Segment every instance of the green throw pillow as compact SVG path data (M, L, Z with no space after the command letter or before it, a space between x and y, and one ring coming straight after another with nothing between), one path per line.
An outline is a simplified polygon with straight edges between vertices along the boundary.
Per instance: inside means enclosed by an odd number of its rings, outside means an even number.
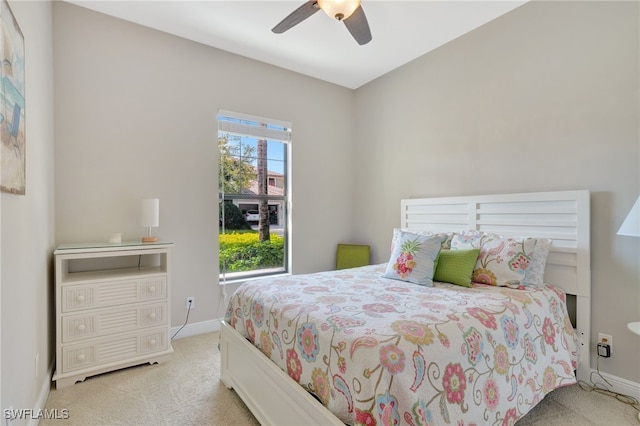
M471 249L467 250L441 250L437 259L433 281L444 282L450 283L466 287L472 287L471 282L472 276L480 251L479 249Z

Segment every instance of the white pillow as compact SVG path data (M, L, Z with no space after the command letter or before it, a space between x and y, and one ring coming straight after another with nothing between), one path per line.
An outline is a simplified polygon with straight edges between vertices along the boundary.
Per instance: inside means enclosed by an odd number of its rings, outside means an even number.
M442 249L447 250L451 249L451 243L453 236L456 232L437 232L428 230L409 228L401 228L400 230L404 232L414 233L415 234L429 236L434 236L443 237L444 239L442 243Z
M537 242L531 257L531 261L529 266L525 271L525 275L522 283L526 285L541 286L544 284L544 275L546 262L551 246L551 240L547 238L536 238Z

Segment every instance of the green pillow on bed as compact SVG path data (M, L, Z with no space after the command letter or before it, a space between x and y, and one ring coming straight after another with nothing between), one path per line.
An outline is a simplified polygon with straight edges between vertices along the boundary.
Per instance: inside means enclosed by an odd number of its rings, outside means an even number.
M470 249L468 250L441 250L435 263L435 271L433 281L444 282L450 283L466 287L472 287L471 282L472 276L480 251L479 249Z

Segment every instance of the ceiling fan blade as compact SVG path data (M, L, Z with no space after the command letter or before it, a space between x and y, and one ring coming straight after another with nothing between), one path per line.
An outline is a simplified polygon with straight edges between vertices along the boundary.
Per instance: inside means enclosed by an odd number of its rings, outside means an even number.
M315 13L320 9L316 0L309 0L304 3L285 18L272 29L273 33L280 34L288 30L306 19Z
M367 43L372 40L372 37L367 19L363 9L360 5L354 12L351 16L343 21L351 34L358 43L360 45L368 44Z

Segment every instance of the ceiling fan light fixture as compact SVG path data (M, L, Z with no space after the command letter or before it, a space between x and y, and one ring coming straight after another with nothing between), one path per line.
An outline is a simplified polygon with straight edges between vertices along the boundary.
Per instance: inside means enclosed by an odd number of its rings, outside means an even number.
M330 17L341 21L349 18L360 5L361 1L359 0L316 0L321 9Z

